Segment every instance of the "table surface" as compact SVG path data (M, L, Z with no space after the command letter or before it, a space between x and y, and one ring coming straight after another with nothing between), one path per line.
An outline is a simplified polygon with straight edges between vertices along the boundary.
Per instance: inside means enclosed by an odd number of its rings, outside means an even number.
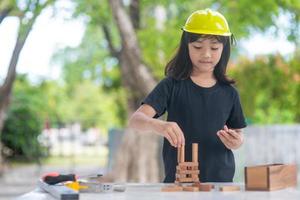
M269 191L244 191L244 184L234 183L212 183L215 185L215 189L210 192L160 192L162 186L170 185L161 183L154 184L128 183L126 186L126 192L95 193L80 193L80 200L93 200L95 199L108 200L112 199L117 200L172 200L182 199L195 200L203 199L208 200L263 200L300 200L300 190L294 188L290 188L268 192ZM46 193L41 190L37 188L35 190L25 194L17 198L19 200L55 200L50 194ZM227 192L220 192L219 187L226 185L237 185L241 186L241 191Z

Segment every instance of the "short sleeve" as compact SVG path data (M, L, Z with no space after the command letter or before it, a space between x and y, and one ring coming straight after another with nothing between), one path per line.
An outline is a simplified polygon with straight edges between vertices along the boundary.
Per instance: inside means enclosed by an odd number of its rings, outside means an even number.
M235 89L234 96L234 102L228 119L226 124L227 124L228 127L237 129L244 128L247 126L243 112L238 92Z
M170 77L166 77L157 84L157 85L150 93L141 103L142 104L147 104L154 108L156 112L156 114L153 118L157 118L164 114L167 108L174 83L172 78Z

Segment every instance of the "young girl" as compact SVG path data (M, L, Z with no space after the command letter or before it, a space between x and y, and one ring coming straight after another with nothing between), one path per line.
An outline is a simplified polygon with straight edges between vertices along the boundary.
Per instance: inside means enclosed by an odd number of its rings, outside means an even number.
M163 182L174 182L175 178L177 161L177 147L185 144L186 154L186 161L191 160L191 143L199 143L199 153L200 182L232 182L235 169L235 164L232 149L237 149L242 145L243 141L242 129L246 126L237 90L231 84L235 83L225 75L230 53L230 47L232 39L231 33L226 20L223 15L218 12L207 9L205 10L199 10L191 14L184 25L180 45L176 54L166 66L165 71L166 76L145 99L140 107L132 116L129 122L129 127L143 131L152 131L164 137L163 152L163 157L166 177ZM168 111L167 122L162 120L156 119Z

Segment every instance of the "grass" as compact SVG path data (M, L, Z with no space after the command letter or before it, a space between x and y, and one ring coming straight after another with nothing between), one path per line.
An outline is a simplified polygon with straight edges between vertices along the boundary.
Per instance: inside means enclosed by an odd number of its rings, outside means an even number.
M71 165L69 164L76 165L98 165L103 167L106 166L107 162L107 158L105 157L96 156L92 156L88 155L90 156L69 156L65 157L53 156L46 159L43 162L44 165L56 166L63 165Z
M77 165L94 165L98 166L103 167L107 166L108 158L108 149L105 147L99 147L89 146L82 148L75 148L71 145L67 146L66 146L62 149L54 149L54 150L49 157L43 158L40 161L42 165L56 166ZM39 163L38 162L33 160L31 162L23 158L25 157L17 157L19 158L10 159L6 161L9 166L15 167L31 165L35 165Z

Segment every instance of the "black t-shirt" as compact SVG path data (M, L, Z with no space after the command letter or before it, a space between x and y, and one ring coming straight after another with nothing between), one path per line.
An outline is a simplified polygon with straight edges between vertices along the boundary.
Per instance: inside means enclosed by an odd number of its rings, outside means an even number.
M170 77L165 77L145 99L141 104L147 104L153 107L156 112L155 119L168 111L167 121L177 122L184 134L185 138L185 161L191 161L192 151L192 143L199 143L198 151L200 174L200 182L232 182L235 169L234 157L232 151L226 148L217 135L217 131L223 129L225 124L230 128L244 128L246 125L237 90L230 85L221 84L217 82L214 86L207 88L202 87L193 82L190 78L183 80L176 80ZM163 158L166 176L163 182L174 182L177 162L177 149L171 145L166 139L164 139L163 150Z

